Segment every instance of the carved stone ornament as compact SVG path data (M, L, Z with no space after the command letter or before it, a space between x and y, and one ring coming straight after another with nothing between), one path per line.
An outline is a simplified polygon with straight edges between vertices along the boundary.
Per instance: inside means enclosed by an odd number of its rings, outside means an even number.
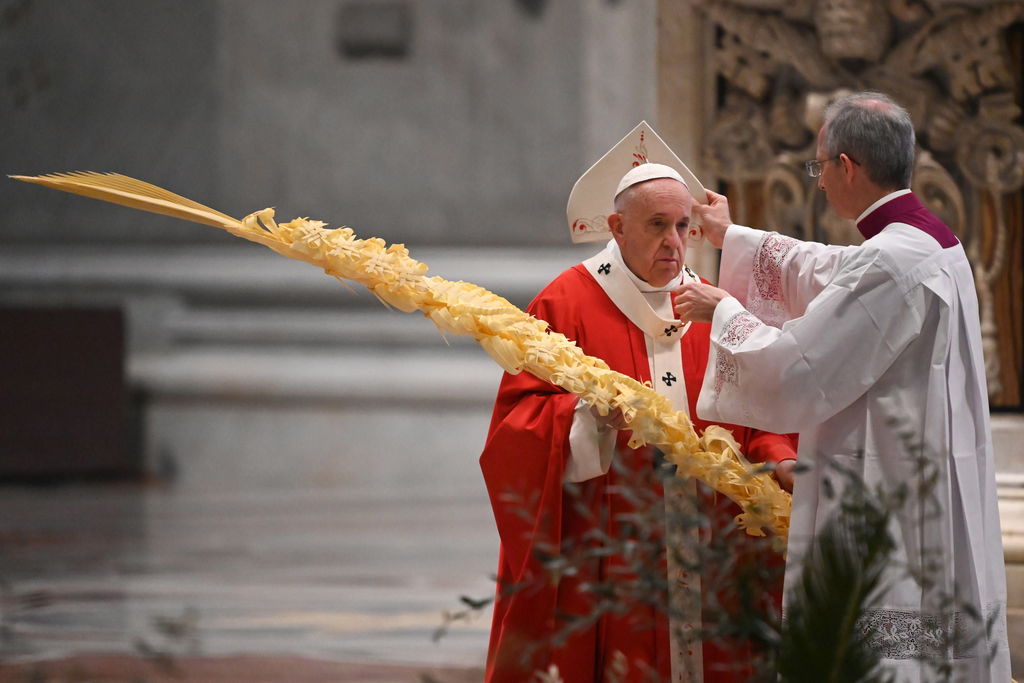
M919 147L912 188L931 209L952 227L963 241L976 272L991 396L1002 391L993 287L1008 268L1007 231L1022 227L1006 225L1006 205L1024 185L1024 134L1015 89L1021 65L1014 65L1006 39L1007 29L1024 20L1024 1L996 2L980 0L688 0L712 24L715 34L713 62L721 91L704 150L706 168L733 185L760 183L763 191L762 218L780 232L802 238L841 244L858 243L861 239L852 223L836 217L801 166L813 157L824 108L837 97L860 89L886 92L908 109L915 123ZM750 188L737 190L741 202L749 195Z

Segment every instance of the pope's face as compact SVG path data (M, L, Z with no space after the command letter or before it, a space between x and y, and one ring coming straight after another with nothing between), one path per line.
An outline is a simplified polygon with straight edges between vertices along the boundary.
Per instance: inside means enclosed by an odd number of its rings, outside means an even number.
M609 216L609 225L627 266L636 275L654 287L663 287L678 275L683 266L686 252L686 239L691 216L692 198L682 183L671 178L659 178L641 183L627 189L619 201L619 212Z

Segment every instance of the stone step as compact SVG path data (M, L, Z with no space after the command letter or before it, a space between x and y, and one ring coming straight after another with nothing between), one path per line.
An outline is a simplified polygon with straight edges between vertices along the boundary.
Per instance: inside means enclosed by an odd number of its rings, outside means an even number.
M477 345L469 336L443 334L428 318L417 312L407 314L380 306L378 310L343 308L294 309L277 307L256 309L224 308L180 308L168 314L163 323L167 340L172 346L219 345L269 346L273 345L339 347L346 350L353 346L384 347L424 347L444 351L446 345L460 348Z
M127 371L130 382L148 396L194 400L235 400L285 402L341 402L388 405L418 403L479 406L493 401L501 374L500 367L479 348L449 348L390 351L367 347L346 349L279 347L207 347L135 354L129 358Z
M369 491L446 496L481 488L477 459L483 446L501 370L480 348L416 349L207 346L131 355L128 364L129 381L137 388L142 416L142 470L183 490L218 490L232 487L273 488L343 487Z
M357 284L348 289L316 267L277 254L256 245L241 243L231 246L62 247L8 246L0 254L0 287L6 300L19 293L37 301L48 292L72 296L77 292L89 292L91 296L175 295L192 302L222 302L250 306L278 303L293 305L376 306L380 303ZM486 288L522 306L561 271L596 252L601 246L593 244L575 248L533 250L518 248L426 248L410 254L430 267L428 275L470 282Z

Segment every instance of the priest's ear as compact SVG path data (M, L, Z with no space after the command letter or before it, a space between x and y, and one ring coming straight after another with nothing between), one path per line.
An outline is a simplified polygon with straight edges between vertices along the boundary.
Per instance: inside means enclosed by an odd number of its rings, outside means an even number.
M859 171L860 164L844 153L840 153L838 160L843 169L844 175L848 180L850 183L854 174Z

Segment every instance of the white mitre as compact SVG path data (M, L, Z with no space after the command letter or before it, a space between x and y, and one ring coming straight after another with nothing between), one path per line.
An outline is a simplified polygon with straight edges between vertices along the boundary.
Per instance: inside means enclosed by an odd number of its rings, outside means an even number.
M707 204L706 192L697 178L646 122L642 121L578 179L570 194L567 209L567 215L572 241L576 243L608 240L611 236L606 217L614 211L614 198L626 188L641 182L658 178L672 178L682 182L696 202ZM695 215L691 219L688 238L691 243L699 241L703 236Z

